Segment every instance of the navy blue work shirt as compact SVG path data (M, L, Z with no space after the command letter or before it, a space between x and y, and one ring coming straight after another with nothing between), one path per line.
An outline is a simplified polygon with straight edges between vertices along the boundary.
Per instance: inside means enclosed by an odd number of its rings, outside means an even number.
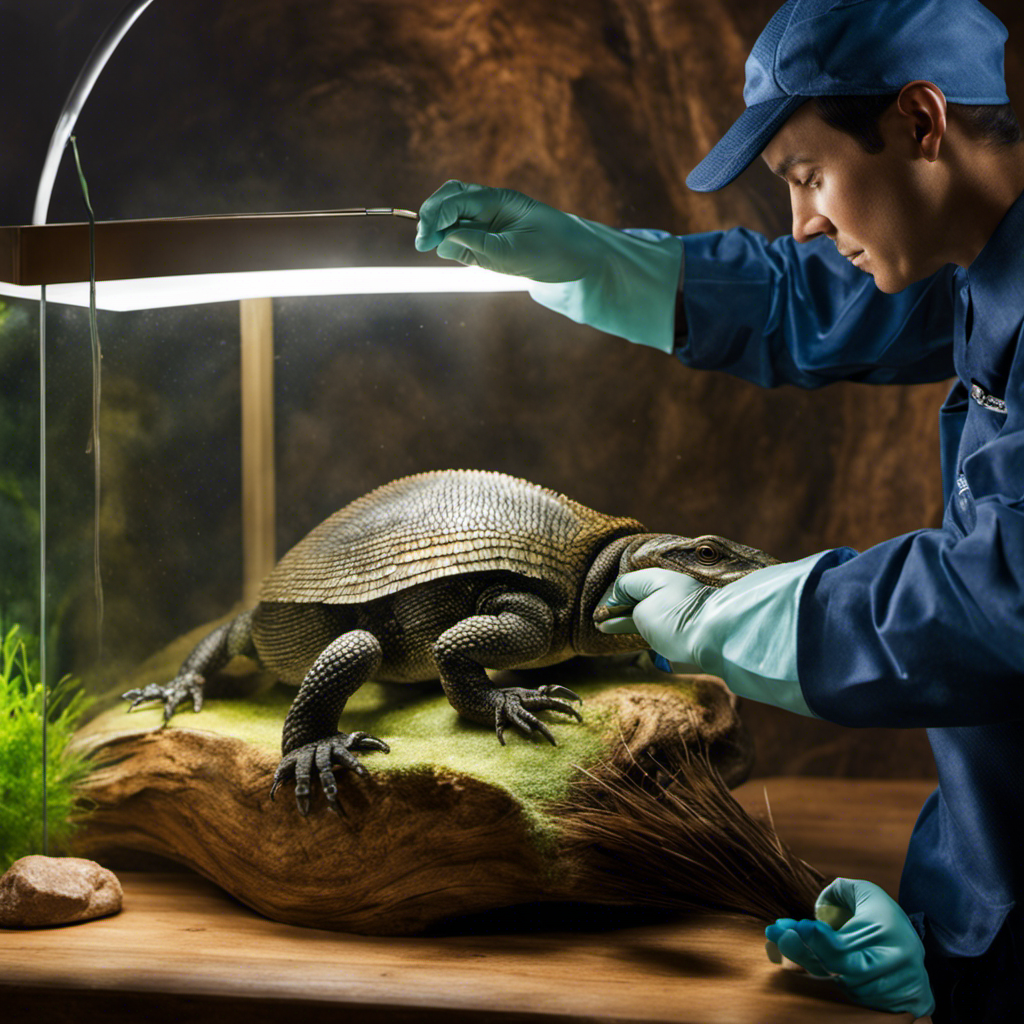
M812 388L840 379L879 383L916 383L958 377L940 413L941 457L946 505L942 528L918 530L858 553L846 547L823 554L804 587L798 621L798 674L806 703L821 718L851 727L926 727L940 779L916 822L901 882L899 903L923 935L925 927L949 956L978 956L986 950L1022 891L1024 864L1017 838L1024 815L1024 351L1024 195L1015 202L969 269L951 266L893 296L881 292L824 237L799 245L790 235L772 242L743 228L684 237L684 273L674 352L688 366L725 371L768 387L787 383Z

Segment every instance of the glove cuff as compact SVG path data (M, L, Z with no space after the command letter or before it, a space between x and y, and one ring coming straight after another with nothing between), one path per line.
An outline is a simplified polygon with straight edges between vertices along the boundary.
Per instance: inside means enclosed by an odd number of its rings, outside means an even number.
M664 232L642 229L619 230L574 216L580 228L591 234L594 251L605 254L586 275L577 281L561 283L532 283L528 291L534 301L575 321L670 354L673 350L676 302L682 268L683 244L680 238Z
M720 676L737 695L769 704L809 717L817 717L804 700L797 673L797 626L800 598L804 584L823 552L798 561L784 563L757 570L712 594L693 623L693 649L703 670Z

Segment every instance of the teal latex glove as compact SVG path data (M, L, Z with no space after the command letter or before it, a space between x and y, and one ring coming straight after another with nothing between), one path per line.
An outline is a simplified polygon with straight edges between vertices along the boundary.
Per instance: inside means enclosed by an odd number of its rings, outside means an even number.
M815 911L817 920L780 919L766 928L766 938L784 955L816 976L835 978L857 1003L873 1008L893 1012L909 1012L920 1018L932 1014L935 1005L924 963L924 947L913 925L896 902L878 886L868 881L837 878L817 898ZM837 929L824 922L837 914L843 923Z
M652 231L626 232L567 214L516 191L448 181L422 204L415 246L422 252L435 248L441 257L503 273L525 277L535 282L529 293L534 300L577 321L669 353L673 349L675 306L682 261L682 241L668 234Z
M797 622L799 602L805 581L822 554L817 554L800 561L775 565L753 572L722 588L711 588L682 573L659 568L643 569L621 575L598 602L623 611L596 627L606 633L639 632L655 652L680 669L699 670L721 677L735 694L811 717L816 717L805 702L797 674Z

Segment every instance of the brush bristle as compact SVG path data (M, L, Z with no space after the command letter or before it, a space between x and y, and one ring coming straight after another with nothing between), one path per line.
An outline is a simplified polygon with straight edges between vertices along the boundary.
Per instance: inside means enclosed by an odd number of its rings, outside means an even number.
M780 917L814 917L814 903L825 877L796 856L780 840L772 823L756 820L732 796L702 745L693 750L685 745L670 765L648 758L655 770L652 775L630 754L624 766L606 762L584 773L561 817L567 849L580 865L588 898L598 902L653 906L683 910L713 910L749 915L767 922Z

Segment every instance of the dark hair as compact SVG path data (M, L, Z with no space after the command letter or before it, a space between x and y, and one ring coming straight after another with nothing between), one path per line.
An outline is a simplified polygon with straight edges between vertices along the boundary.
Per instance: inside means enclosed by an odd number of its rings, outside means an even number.
M885 147L878 124L881 114L897 100L899 92L880 95L858 96L825 96L813 98L817 114L829 125L854 137L868 153L878 153ZM1010 104L981 106L953 103L948 103L948 111L959 119L971 137L987 144L1009 146L1024 141L1024 135Z

